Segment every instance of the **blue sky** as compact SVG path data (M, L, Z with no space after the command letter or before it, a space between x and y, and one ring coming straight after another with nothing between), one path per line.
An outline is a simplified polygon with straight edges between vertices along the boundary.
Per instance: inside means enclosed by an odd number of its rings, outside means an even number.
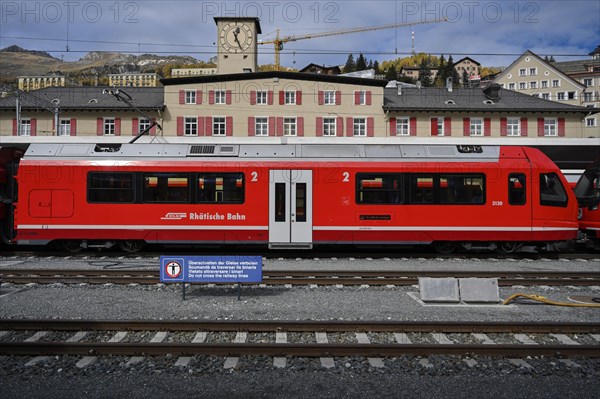
M15 44L24 48L47 51L56 57L69 61L76 61L90 51L112 51L136 54L151 53L189 55L200 60L207 60L216 53L216 33L215 16L259 16L263 34L258 38L266 40L274 37L274 31L280 28L282 35L299 35L353 28L422 21L447 17L449 22L343 35L288 43L282 55L282 65L301 68L312 62L327 65L344 64L349 53L364 53L368 58L381 61L405 55L411 51L411 32L415 31L415 51L435 54L452 54L455 60L468 55L487 66L506 66L527 49L541 55L552 54L558 60L585 59L600 43L600 1L591 0L483 1L460 0L454 1L403 1L385 0L363 1L354 0L334 1L301 0L229 1L155 0L136 1L104 0L10 1L0 0L0 48ZM259 64L273 63L272 45L260 45L259 50Z

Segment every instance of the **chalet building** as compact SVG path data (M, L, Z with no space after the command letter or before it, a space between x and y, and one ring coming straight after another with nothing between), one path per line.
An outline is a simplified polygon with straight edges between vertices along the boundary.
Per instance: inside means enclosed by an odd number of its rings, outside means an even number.
M40 136L69 136L76 140L74 136L101 136L105 137L134 136L150 125L150 119L142 117L125 103L108 94L102 94L108 87L92 87L47 88L39 90L34 93L22 93L19 101L21 105L19 121L17 119L16 98L13 96L0 99L0 136L21 136L22 138ZM165 109L163 87L159 88L126 88L126 92L132 99L132 103L153 119L160 123L162 113ZM157 134L154 127L150 133Z
M460 77L460 81L462 84L463 72L466 73L470 80L480 80L480 68L481 64L469 57L465 57L455 62L454 67ZM419 76L420 68L421 67L416 66L412 67L404 67L399 71L400 76L409 77L417 81ZM429 68L431 75L431 79L434 80L438 73L438 68Z
M450 89L446 88L410 88L402 87L385 89L383 109L388 121L388 134L393 137L429 136L446 137L536 137L550 140L554 137L577 138L600 137L600 132L590 130L585 126L584 119L591 111L600 112L583 107L555 102L501 88L498 84L493 84L484 89L478 88Z
M386 81L342 76L276 71L270 72L244 73L198 77L164 79L166 109L164 116L164 131L180 136L245 137L251 136L276 137L330 136L335 137L372 137L384 130L384 120L381 108Z
M307 73L312 73L330 75L341 75L341 70L339 66L325 66L312 63L304 67L298 72Z

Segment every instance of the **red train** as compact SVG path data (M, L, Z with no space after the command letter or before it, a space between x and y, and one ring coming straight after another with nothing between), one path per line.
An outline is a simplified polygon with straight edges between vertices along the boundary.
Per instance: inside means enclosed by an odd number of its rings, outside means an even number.
M600 249L600 158L597 158L584 172L578 181L574 190L580 207L579 211L580 229L583 241L591 247L595 247Z
M459 247L483 247L512 253L525 243L547 248L554 242L576 239L578 227L576 198L557 166L540 151L527 147L431 145L297 145L83 144L32 144L21 160L15 177L19 192L10 208L14 222L5 234L8 241L26 245L58 243L73 251L83 248L120 246L124 251L137 251L146 243L173 244L256 244L278 248L308 248L320 244L339 245L433 244L439 252L450 252Z

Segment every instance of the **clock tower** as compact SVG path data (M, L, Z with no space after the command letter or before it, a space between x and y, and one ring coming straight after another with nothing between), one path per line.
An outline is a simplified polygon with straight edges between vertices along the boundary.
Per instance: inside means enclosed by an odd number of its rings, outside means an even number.
M255 17L214 17L217 28L217 74L241 73L249 71L256 72L258 67L257 54L257 36L261 33L261 29L259 19Z

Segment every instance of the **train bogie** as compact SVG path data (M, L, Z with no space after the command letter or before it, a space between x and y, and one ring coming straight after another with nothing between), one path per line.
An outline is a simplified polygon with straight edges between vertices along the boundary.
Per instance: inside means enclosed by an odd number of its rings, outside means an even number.
M108 151L85 145L32 146L18 169L19 199L15 212L16 242L23 244L65 243L68 249L117 246L128 252L139 250L145 243L161 244L262 245L274 248L310 248L316 245L370 245L433 244L441 252L448 252L458 247L497 249L511 253L525 243L546 247L549 243L574 239L577 233L577 205L574 196L557 167L540 151L518 147L479 147L391 145L387 146L352 145L322 146L299 145L263 146L240 145L225 149L214 146L209 153L179 145L132 144Z

